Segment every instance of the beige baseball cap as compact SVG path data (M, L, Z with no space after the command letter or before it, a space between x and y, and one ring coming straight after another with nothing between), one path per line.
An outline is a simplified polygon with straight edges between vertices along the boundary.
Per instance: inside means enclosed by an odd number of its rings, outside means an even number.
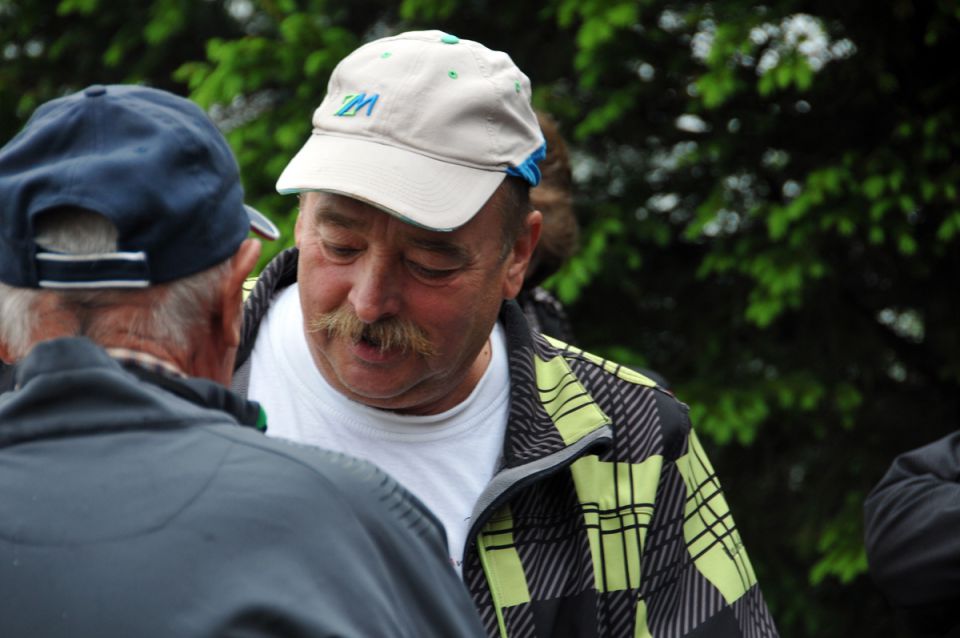
M369 203L412 224L435 230L452 230L468 222L482 207L508 174L519 176L535 187L541 176L536 164L545 155L545 142L531 104L530 82L506 53L490 50L481 44L435 30L403 33L369 42L344 58L332 72L326 96L314 113L312 135L279 177L276 188L282 194L315 190L340 194Z

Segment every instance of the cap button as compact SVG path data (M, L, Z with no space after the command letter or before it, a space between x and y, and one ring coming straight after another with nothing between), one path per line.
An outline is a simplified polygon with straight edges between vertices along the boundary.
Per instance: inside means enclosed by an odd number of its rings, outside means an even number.
M84 91L85 97L97 97L106 94L106 88L102 85L97 84L89 87Z
M444 34L441 39L441 42L448 44L456 44L459 42L459 38L457 36L449 34Z

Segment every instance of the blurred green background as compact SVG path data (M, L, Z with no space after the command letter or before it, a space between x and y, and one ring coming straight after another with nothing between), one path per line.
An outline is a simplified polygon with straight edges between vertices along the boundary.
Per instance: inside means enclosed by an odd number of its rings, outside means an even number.
M959 76L953 67L960 58L960 5L954 1L690 2L639 0L410 0L392 3L369 0L157 0L127 3L98 0L0 1L0 142L13 136L37 104L94 83L140 82L189 96L204 106L229 138L241 164L249 201L281 223L288 243L269 247L267 257L291 242L295 200L274 194L274 180L310 132L310 118L336 61L367 40L407 29L439 28L508 52L533 80L536 106L555 115L573 151L577 210L583 231L581 252L547 283L569 308L581 346L627 364L652 368L668 378L706 440L776 621L784 636L908 636L869 579L862 543L861 501L896 454L956 429L960 410L960 199Z

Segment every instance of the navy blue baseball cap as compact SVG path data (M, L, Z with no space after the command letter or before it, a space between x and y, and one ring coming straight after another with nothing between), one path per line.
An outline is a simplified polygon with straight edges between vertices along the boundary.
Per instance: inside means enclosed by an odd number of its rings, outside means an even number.
M112 288L143 287L170 281L203 271L233 256L251 230L270 240L280 236L275 224L244 203L237 163L225 139L203 110L188 100L160 90L134 85L94 85L83 91L42 104L19 133L0 150L0 281L12 286L30 288ZM78 255L67 255L44 249L34 242L35 221L43 213L65 208L82 209L102 215L116 226L119 241L116 252Z

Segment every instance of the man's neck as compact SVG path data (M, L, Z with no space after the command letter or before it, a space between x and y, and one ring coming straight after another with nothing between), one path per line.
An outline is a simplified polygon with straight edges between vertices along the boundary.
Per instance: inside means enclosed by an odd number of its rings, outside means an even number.
M106 347L105 350L112 358L124 363L132 363L150 369L178 377L187 378L188 376L179 366L171 362L144 351L123 347Z

